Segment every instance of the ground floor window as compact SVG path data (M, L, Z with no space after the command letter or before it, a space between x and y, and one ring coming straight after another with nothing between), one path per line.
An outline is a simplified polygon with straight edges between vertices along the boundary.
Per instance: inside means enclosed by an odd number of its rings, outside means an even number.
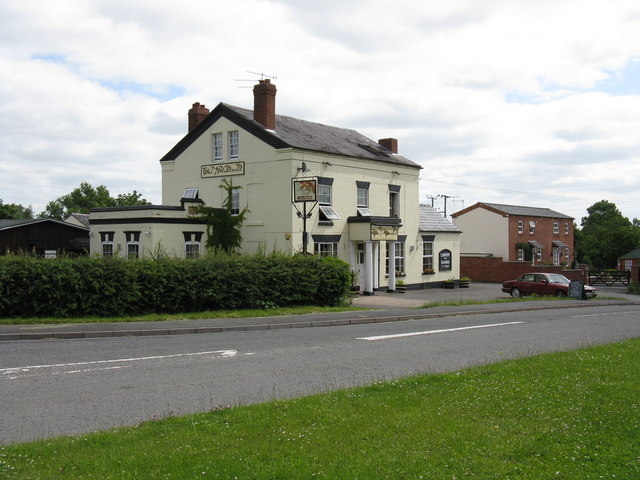
M423 244L423 273L433 273L434 271L433 253L434 249L433 241L425 241Z
M338 250L338 244L333 242L314 242L314 253L324 257L332 256L337 258Z
M127 245L127 258L130 259L135 259L139 258L140 254L140 246L139 242L128 242Z
M200 243L198 242L189 242L185 243L185 258L190 259L198 259L200 256Z
M404 243L405 242L395 242L395 271L397 275L404 275L405 273ZM386 254L385 267L385 272L388 277L389 274L389 254L392 243L387 242Z
M524 249L517 249L517 261L522 262L524 261Z
M113 244L115 232L100 232L102 252L102 256L109 258L114 256L114 242Z
M138 259L140 256L140 231L126 231L124 232L126 240L127 256L128 259Z
M203 232L182 232L184 239L184 246L185 258L190 259L198 259L200 256L201 244Z

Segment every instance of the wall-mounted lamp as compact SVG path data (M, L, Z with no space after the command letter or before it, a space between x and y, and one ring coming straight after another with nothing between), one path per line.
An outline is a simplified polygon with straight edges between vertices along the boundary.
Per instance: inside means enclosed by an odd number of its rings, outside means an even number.
M329 166L333 166L333 164L327 161L323 161L323 165Z
M301 172L306 172L307 170L306 163L304 162L302 162L301 167L298 167L298 171Z
M394 170L394 171L391 172L395 175L400 175L400 173L399 172Z
M93 238L95 235L95 233L91 231L92 232L88 232L90 233L88 234L90 238Z

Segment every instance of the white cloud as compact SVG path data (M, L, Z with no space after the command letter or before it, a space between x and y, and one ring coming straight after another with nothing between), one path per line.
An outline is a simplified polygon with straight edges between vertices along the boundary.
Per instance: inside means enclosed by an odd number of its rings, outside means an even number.
M247 0L223 1L113 0L61 1L11 0L0 4L0 197L6 202L32 204L38 213L51 200L77 187L81 181L106 185L114 195L136 189L153 202L160 202L160 159L186 132L186 111L195 100L213 108L219 101L251 107L251 83L234 81L257 78L246 71L277 75L279 113L358 130L371 138L398 137L401 153L423 165L422 195L445 194L458 196L457 205L488 201L550 207L579 218L590 205L603 198L616 202L625 216L640 217L640 188L636 182L640 151L640 94L626 76L640 74L635 63L640 56L640 7L633 1L618 0L606 3L591 1L460 0L448 2L399 0L392 4L379 0L339 1Z

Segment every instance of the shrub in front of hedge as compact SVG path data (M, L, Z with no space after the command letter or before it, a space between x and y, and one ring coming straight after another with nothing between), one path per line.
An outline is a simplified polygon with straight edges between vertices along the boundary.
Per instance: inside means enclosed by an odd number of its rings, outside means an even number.
M38 259L27 256L0 257L0 316L48 316L61 317L84 316L122 316L149 313L168 313L226 309L261 308L270 306L319 305L337 305L347 296L350 282L349 265L338 259L304 255L291 256L274 254L270 255L242 256L211 255L198 260L172 259L151 260L147 259L129 260L116 258L106 259L94 257Z

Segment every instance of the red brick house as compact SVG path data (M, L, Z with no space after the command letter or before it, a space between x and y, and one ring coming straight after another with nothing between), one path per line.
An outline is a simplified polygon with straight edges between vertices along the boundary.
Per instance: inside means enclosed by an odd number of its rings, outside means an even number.
M573 217L545 208L479 202L451 215L455 224L461 231L461 274L471 276L472 273L478 281L485 273L481 269L469 267L472 258L491 258L492 268L500 268L503 273L497 273L484 281L501 281L513 277L516 271L523 269L538 269L543 266L570 266L573 260L574 246ZM509 268L505 265L496 267L496 257L502 262L519 262L521 267Z
M631 275L631 280L634 282L640 282L640 248L632 251L618 258L618 271L629 271Z

